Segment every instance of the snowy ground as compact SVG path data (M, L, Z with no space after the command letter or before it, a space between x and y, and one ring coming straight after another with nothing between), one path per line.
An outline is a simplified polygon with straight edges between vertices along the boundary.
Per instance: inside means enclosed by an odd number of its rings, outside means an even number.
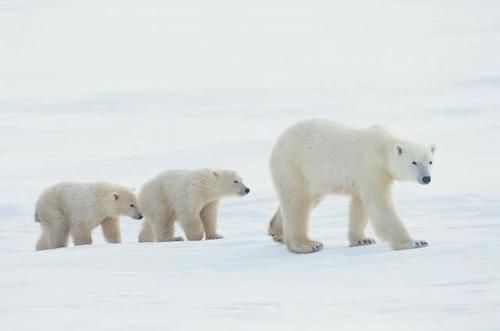
M500 147L500 5L494 1L425 1L415 3L404 1L351 2L311 1L307 6L297 1L208 2L196 1L0 0L0 277L0 322L2 330L213 330L287 330L309 329L332 330L498 330L500 326ZM313 215L311 237L323 241L326 249L314 255L292 255L265 235L267 223L277 205L266 162L274 139L286 125L307 117L325 117L361 127L380 122L404 137L438 146L432 185L426 187L408 184L396 186L397 209L415 238L429 241L429 248L394 252L384 244L348 249L346 237L347 198L335 196L324 201ZM221 207L220 228L226 239L219 241L137 244L140 222L123 218L123 245L105 244L99 231L94 232L95 245L40 252L33 251L39 230L32 217L35 199L46 186L61 180L111 180L136 188L164 168L193 168L210 166L237 168L253 191L248 197L225 201Z

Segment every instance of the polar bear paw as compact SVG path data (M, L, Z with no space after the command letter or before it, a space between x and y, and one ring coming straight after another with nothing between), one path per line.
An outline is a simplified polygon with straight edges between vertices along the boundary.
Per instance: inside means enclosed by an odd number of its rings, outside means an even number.
M276 242L280 243L284 243L283 235L281 234L271 234L272 239Z
M212 240L223 239L224 237L224 236L219 234L215 234L213 235L207 235L206 238L208 240Z
M375 239L369 238L365 238L351 243L350 246L351 247L355 247L362 246L371 245L376 243Z
M180 236L177 236L173 238L172 241L184 241L184 238Z
M428 246L428 244L426 241L422 240L411 240L409 241L393 245L392 246L393 249L398 250L410 249L419 248L423 248Z
M287 247L289 251L295 253L299 254L303 254L314 253L319 251L323 248L323 244L321 242L309 240L308 241L296 243L287 243Z
M426 241L420 240L416 240L412 241L412 248L422 248L428 246L428 243Z

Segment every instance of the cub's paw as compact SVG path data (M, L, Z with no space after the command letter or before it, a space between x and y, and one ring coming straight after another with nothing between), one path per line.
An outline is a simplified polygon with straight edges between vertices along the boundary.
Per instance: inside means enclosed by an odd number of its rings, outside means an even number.
M184 241L184 238L180 236L176 236L178 237L174 237L171 241Z
M350 246L351 247L363 246L375 244L377 242L374 239L370 238L365 238L351 243Z
M299 254L303 254L314 253L319 251L323 248L323 244L321 242L309 240L308 241L296 243L287 243L287 247L289 251L295 253Z
M395 250L413 249L416 248L423 248L428 246L428 244L426 241L422 240L411 240L409 241L408 241L396 244L393 244L392 247Z
M223 239L224 237L225 236L218 234L214 234L216 235L207 235L206 238L208 240L212 240Z

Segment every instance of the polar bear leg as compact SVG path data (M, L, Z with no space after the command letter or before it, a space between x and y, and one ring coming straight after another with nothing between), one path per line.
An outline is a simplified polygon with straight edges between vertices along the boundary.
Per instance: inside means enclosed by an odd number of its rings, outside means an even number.
M368 222L368 218L362 202L360 198L356 196L353 196L350 202L349 215L349 226L348 237L351 247L358 246L374 244L375 240L370 238L366 238L365 233L365 229Z
M308 238L308 229L310 213L314 202L309 197L297 190L287 192L288 197L281 199L281 204L280 208L282 213L283 219L284 241L289 251L296 253L313 253L322 249L323 244Z
M207 240L216 239L221 239L224 237L217 233L217 223L218 205L219 205L218 201L207 204L201 211L200 215L203 225L205 232L205 237Z
M272 235L273 240L277 242L282 243L284 242L283 226L283 219L281 211L279 207L278 208L271 220L268 227L268 233L271 237ZM321 195L317 195L312 201L312 208L316 207L321 201L323 197Z
M284 242L283 233L283 225L281 212L279 207L271 220L268 227L268 233L271 237L272 235L273 240L277 242L282 243Z
M91 230L86 224L90 224L92 222L84 222L86 223L81 222L83 223L78 223L72 226L71 230L71 235L75 246L84 245L92 245Z
M36 250L45 250L50 248L49 234L49 230L47 226L48 225L42 224L41 223L42 233L39 238L36 245Z
M157 242L165 242L172 241L174 236L174 226L173 221L164 217L154 216L156 217L150 217L146 220L149 223L155 238ZM145 222L145 228L142 230L148 231L147 226ZM152 241L154 240L149 240Z
M53 223L42 223L42 227L43 231L42 236L39 241L41 247L48 247L45 249L52 249L56 248L67 247L68 243L69 235L69 228L63 217L57 219L57 221ZM43 246L45 244L48 246ZM37 248L38 250L38 243Z
M44 250L49 249L49 241L48 236L44 233L42 233L37 242L36 246L36 250Z
M51 229L48 224L42 223L41 222L42 233L39 238L36 245L36 250L44 250L52 248L57 248L55 247L51 247L50 239L51 233L51 232L55 231L55 229ZM56 235L55 232L54 235Z
M67 246L69 237L69 223L66 217L56 208L52 208L48 210L37 210L36 215L36 221L40 223L42 229L42 233L36 245L36 250L41 250L58 248Z
M109 217L111 218L106 218L101 224L102 231L105 238L108 243L119 243L121 242L121 238L120 227L119 219L114 217Z
M151 223L148 218L147 218L143 221L142 228L138 237L138 241L141 242L155 242L154 235Z
M203 240L204 230L202 220L198 214L194 213L193 214L187 213L183 213L178 216L182 229L183 229L188 240Z
M66 247L68 246L69 234L69 226L66 224L56 224L58 225L53 225L51 231L49 238L49 248L55 248Z
M389 242L390 246L395 250L416 248L426 247L428 243L420 240L416 241L412 239L401 221L397 215L391 200L390 193L385 190L378 190L378 192L374 194L365 194L363 200L367 211L372 221L375 232L383 239Z
M155 241L155 235L153 230L153 226L149 218L146 218L142 223L142 228L140 233L139 234L139 241L140 243L145 242L151 242Z

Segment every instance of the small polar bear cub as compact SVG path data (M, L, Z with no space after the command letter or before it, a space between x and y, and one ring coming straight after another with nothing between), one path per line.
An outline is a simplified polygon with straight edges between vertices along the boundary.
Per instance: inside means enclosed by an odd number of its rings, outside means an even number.
M50 187L43 192L36 203L35 221L41 224L42 232L36 246L36 250L52 249L67 246L70 234L75 245L92 244L91 231L100 224L105 238L109 243L121 243L121 236L118 218L123 215L136 219L142 219L142 215L138 208L136 195L127 188L117 185L103 182L89 183L65 182Z
M293 124L279 137L273 149L270 164L273 181L281 204L269 225L269 234L277 241L285 243L289 251L296 253L310 253L318 251L323 247L322 243L308 239L308 224L311 211L326 195L338 193L351 195L348 236L351 246L374 244L374 240L366 237L364 231L370 217L376 234L395 250L423 247L428 246L425 241L413 240L396 213L391 196L391 187L394 181L411 181L426 185L430 183L433 158L436 149L435 145L425 146L406 141L393 136L380 126L375 126L365 129L353 129L328 120L312 119Z
M243 182L242 178L233 170L223 170L200 169L195 171L181 170L171 170L163 172L145 184L139 194L139 205L145 216L142 230L139 236L139 242L164 241L174 241L183 240L182 237L175 237L174 230L174 222L178 220L188 240L201 240L205 234L205 239L220 239L224 237L217 233L217 216L219 200L227 196L245 196L251 191Z

